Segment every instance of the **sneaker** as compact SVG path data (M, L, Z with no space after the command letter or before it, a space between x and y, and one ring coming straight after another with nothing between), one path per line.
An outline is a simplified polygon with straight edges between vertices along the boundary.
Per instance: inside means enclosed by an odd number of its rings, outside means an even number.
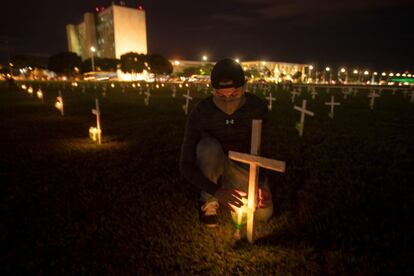
M201 202L199 212L200 210L200 222L204 224L209 228L213 228L218 226L217 209L219 208L219 204L218 201L209 201L207 202Z

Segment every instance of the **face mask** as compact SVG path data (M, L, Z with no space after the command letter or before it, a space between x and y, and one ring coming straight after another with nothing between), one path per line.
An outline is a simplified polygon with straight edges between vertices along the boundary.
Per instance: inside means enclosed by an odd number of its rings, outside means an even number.
M218 108L224 112L229 115L233 114L236 110L244 104L245 100L244 94L242 94L241 97L236 98L232 97L222 97L214 95L213 96L213 100L215 104Z

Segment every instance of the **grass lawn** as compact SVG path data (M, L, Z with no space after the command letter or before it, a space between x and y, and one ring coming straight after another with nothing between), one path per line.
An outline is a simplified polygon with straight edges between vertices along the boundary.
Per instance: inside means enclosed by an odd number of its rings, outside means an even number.
M107 87L106 96L102 96L102 87L58 88L56 83L42 83L44 103L19 88L8 88L0 82L0 161L2 222L0 230L2 243L1 265L4 275L48 274L179 275L201 274L210 275L302 275L317 274L368 275L380 273L412 274L414 189L414 105L399 92L384 91L376 101L374 110L370 111L367 90L360 90L356 96L344 100L339 90L333 89L328 93L319 88L315 101L305 92L295 100L297 105L307 98L309 108L316 116L306 118L304 136L300 138L295 127L300 115L293 107L288 92L273 89L273 94L278 99L273 104L270 135L273 143L270 157L286 161L286 174L274 173L271 181L275 213L267 224L257 224L257 240L253 246L244 241L234 242L233 235L235 228L227 212L221 210L220 228L208 230L198 223L197 191L181 178L178 169L179 154L185 123L183 90L178 90L175 99L167 87L153 91L149 106L144 106L144 96L133 88ZM95 96L99 97L102 116L103 145L96 145L88 137L88 127L96 124L92 111ZM342 103L335 110L335 120L328 118L329 107L325 105L331 94ZM53 106L59 89L63 91L65 108L64 118ZM190 108L207 95L193 88ZM29 83L36 93L39 83ZM257 95L264 98L259 88Z

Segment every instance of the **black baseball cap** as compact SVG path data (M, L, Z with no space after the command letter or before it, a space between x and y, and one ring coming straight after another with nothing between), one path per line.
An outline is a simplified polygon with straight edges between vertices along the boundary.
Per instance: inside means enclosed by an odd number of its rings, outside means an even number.
M237 88L243 86L245 83L245 77L244 72L242 68L239 63L234 60L229 58L225 58L217 62L214 66L211 73L211 83L212 87L216 89L233 87Z

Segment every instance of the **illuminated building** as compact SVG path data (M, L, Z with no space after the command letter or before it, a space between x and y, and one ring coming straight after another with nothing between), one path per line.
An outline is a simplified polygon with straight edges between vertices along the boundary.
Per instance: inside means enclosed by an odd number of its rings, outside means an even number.
M107 58L118 58L122 55L129 52L134 52L142 54L147 54L147 41L145 11L141 7L137 8L126 7L124 4L118 5L113 4L107 8L96 8L96 13L84 13L84 21L77 25L70 24L66 26L66 30L68 43L68 51L77 53L84 60L90 58L94 53L96 57ZM90 52L92 47L96 49L95 53Z
M290 63L274 61L240 61L241 65L245 71L256 70L262 72L268 72L268 74L262 76L262 80L263 79L274 82L281 82L285 80L292 80L294 75L300 72L300 80L304 82L308 76L305 74L314 68L311 64L306 64ZM191 67L201 67L208 64L212 66L216 63L212 61L204 62L206 61L176 60L169 60L173 66L173 71L176 73L181 72L185 69Z

